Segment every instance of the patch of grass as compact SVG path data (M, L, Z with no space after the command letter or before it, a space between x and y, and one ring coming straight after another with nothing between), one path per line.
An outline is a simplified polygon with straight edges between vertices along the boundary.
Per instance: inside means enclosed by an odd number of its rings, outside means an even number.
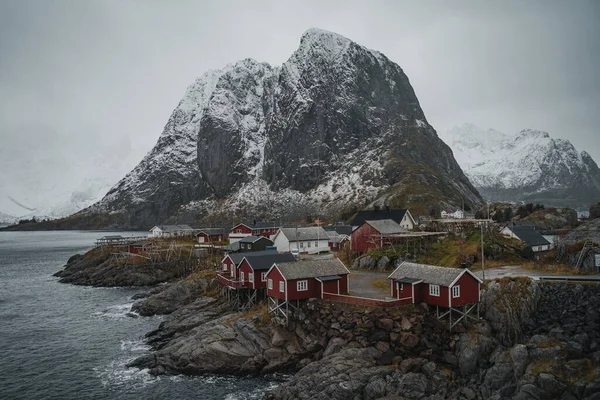
M209 279L212 279L216 277L216 271L212 270L202 270L200 271L196 271L184 278L186 280Z
M382 289L388 291L390 290L390 284L388 279L386 278L382 278L374 280L372 283L371 283L373 287L380 289Z

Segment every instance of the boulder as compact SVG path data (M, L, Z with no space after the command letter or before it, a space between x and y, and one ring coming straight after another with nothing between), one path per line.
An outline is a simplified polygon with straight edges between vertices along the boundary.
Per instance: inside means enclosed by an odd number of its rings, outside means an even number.
M363 269L370 270L374 268L376 264L375 260L371 257L370 256L366 256L359 259L359 268Z
M385 255L381 257L377 263L377 270L382 271L382 272L388 269L390 265L391 260L386 256Z

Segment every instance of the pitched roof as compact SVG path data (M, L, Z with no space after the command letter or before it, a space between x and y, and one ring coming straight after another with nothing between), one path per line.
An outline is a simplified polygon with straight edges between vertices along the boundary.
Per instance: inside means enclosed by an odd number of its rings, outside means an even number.
M197 237L200 233L203 233L210 236L213 235L220 235L225 234L226 230L223 228L202 228L204 229L200 229L196 234Z
M247 236L243 238L238 242L245 243L253 243L259 240L263 239L273 243L270 239L262 236Z
M329 225L331 226L326 226L322 228L329 233L331 232L335 232L339 235L347 235L349 236L352 232L352 226L350 225Z
M389 275L389 279L400 280L405 278L421 280L427 283L445 286L450 286L454 281L457 278L468 270L460 268L455 268L435 266L423 264L418 264L410 262L403 262L393 273Z
M359 226L363 223L368 220L372 221L377 220L390 219L398 223L400 223L404 217L407 212L407 209L385 209L383 210L362 210L357 213L348 223L349 225L354 226Z
M117 240L124 239L123 236L119 235L108 235L100 238L99 240Z
M514 234L516 236L522 241L526 243L530 246L550 245L550 242L541 235L539 231L535 230L530 227L525 227L515 226L510 228Z
M297 228L280 228L280 233L284 235L290 242L301 241L306 241L322 239L323 240L328 240L329 237L326 231L321 227L299 227Z
M234 226L233 228L239 225L244 225L252 229L263 228L276 228L280 227L280 225L274 222L264 221L260 222L248 221L242 221Z
M368 220L364 222L368 224L382 234L391 234L407 232L407 230L394 221L390 219L383 220L373 220Z
M242 261L244 257L251 255L255 255L276 254L280 254L273 251L269 251L265 250L265 251L248 252L238 253L234 253L228 254L228 257L237 265Z
M270 252L270 254L264 254L256 255L251 253L245 256L245 258L254 270L267 270L272 267L273 263L292 263L296 262L295 257L290 253L282 253Z
M325 260L316 260L279 263L275 264L285 279L290 280L306 278L328 277L328 276L344 274L349 274L349 271L339 259L329 259Z
M239 241L235 241L237 242L233 242L223 247L225 251L236 252L240 250L240 245Z

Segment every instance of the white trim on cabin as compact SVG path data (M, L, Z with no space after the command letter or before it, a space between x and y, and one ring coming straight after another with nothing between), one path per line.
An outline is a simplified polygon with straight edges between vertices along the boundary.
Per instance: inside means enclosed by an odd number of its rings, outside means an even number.
M440 297L440 285L430 284L429 285L429 295L431 296Z
M463 272L460 273L448 287L452 287L465 273L468 273L476 279L480 284L484 282L481 279L468 269L464 269Z
M297 291L308 291L308 280L300 280L298 281L297 282Z
M458 286L454 286L451 288L452 294L452 298L460 298L461 295L460 290L460 285L456 285Z

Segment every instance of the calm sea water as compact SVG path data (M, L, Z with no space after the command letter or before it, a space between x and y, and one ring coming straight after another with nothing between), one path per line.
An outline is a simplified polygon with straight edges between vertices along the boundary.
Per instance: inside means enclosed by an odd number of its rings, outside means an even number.
M141 290L134 288L94 288L60 284L52 274L59 270L71 255L91 249L95 239L110 232L92 232L56 231L52 232L0 232L0 400L23 399L250 399L261 398L266 390L277 385L272 381L261 379L242 379L233 377L207 376L192 378L180 376L170 377L153 377L146 371L124 367L129 361L149 351L143 340L144 334L158 326L162 317L127 317L132 302L130 297ZM119 232L124 236L139 234Z

